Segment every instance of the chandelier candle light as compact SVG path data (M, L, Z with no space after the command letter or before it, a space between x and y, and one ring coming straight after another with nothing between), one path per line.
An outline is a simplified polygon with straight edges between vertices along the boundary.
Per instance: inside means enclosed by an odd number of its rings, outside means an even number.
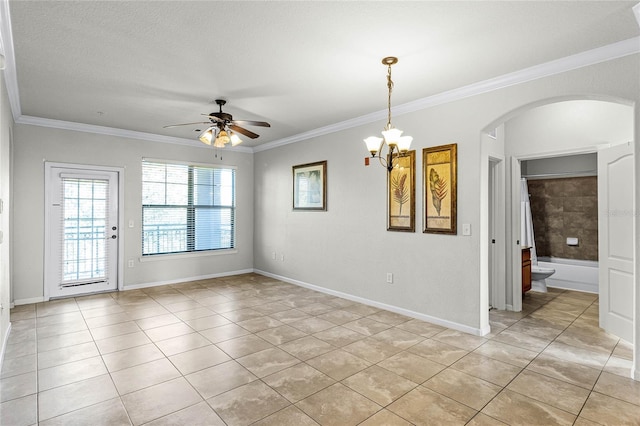
M381 165L387 168L390 173L393 168L393 160L394 154L398 156L404 156L408 152L413 138L410 136L401 136L403 131L392 126L391 121L391 95L393 86L393 82L391 78L391 67L399 61L396 57L386 57L382 59L382 64L388 66L387 77L388 99L388 118L387 123L382 133L383 137L371 136L363 140L373 158L378 156ZM382 158L381 152L386 144L388 151L388 162ZM365 165L369 165L368 158L365 158Z

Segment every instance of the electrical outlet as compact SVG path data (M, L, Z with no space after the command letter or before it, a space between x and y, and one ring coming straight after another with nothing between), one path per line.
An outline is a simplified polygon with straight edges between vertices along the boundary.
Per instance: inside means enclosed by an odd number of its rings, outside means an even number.
M134 266L134 261L135 260L132 259L128 260L128 266L129 268L133 268Z
M393 283L393 274L391 273L387 273L386 276L386 282L390 284Z

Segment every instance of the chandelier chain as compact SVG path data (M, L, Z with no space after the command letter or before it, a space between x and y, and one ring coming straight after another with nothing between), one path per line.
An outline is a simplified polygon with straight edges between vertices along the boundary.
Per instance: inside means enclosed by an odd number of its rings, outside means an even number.
M388 119L386 129L391 129L391 96L394 83L393 82L391 78L391 64L389 64L388 67L387 77L388 97Z
M398 62L397 57L390 56L382 59L382 64L387 66L387 87L388 91L387 108L388 113L386 126L382 133L382 137L370 136L364 140L368 150L373 158L378 157L380 163L391 173L394 167L393 161L395 157L404 157L409 151L410 145L413 138L410 136L402 136L402 130L394 128L391 123L391 98L394 85L392 78L392 66ZM383 150L386 146L387 154L383 156ZM366 159L365 164L369 164L368 159Z

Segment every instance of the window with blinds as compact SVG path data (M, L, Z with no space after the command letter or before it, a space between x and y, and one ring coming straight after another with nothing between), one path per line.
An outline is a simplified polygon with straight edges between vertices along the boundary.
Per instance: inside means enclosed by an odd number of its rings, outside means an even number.
M142 254L147 255L192 252L235 248L235 168L227 168L143 160L142 165Z

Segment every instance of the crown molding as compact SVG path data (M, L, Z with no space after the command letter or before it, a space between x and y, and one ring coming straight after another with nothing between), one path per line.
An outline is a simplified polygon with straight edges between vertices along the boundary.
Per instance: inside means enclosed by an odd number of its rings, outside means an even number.
M14 121L18 124L23 124L58 129L68 130L95 134L113 136L155 142L175 144L201 148L211 149L210 147L194 140L167 136L150 133L141 132L109 127L72 122L23 115ZM251 153L254 151L249 147L225 147L224 150L240 152Z
M399 105L394 108L394 116L406 114L489 92L547 77L588 66L616 59L630 55L640 53L640 37L632 38L527 68L514 72ZM17 123L107 135L165 143L169 143L200 147L202 146L189 139L170 137L156 134L64 121L22 115L15 64L9 7L9 0L0 0L0 53L4 52L6 63L4 74L10 104L14 120ZM232 151L251 153L264 151L383 120L388 116L385 109L266 143L256 147L230 147L225 149ZM640 2L632 9L640 26Z
M640 53L640 37L632 38L527 68L500 76L406 103L394 107L394 115L396 116L418 111L470 97L566 72L635 54ZM268 143L254 148L254 152L264 151L293 143L386 119L388 110L381 110L369 114L312 130ZM640 4L633 8L637 17L640 13Z
M387 110L382 110L362 116L346 120L326 126L322 127L264 144L253 148L253 152L259 152L294 143L325 135L371 123L387 117Z

